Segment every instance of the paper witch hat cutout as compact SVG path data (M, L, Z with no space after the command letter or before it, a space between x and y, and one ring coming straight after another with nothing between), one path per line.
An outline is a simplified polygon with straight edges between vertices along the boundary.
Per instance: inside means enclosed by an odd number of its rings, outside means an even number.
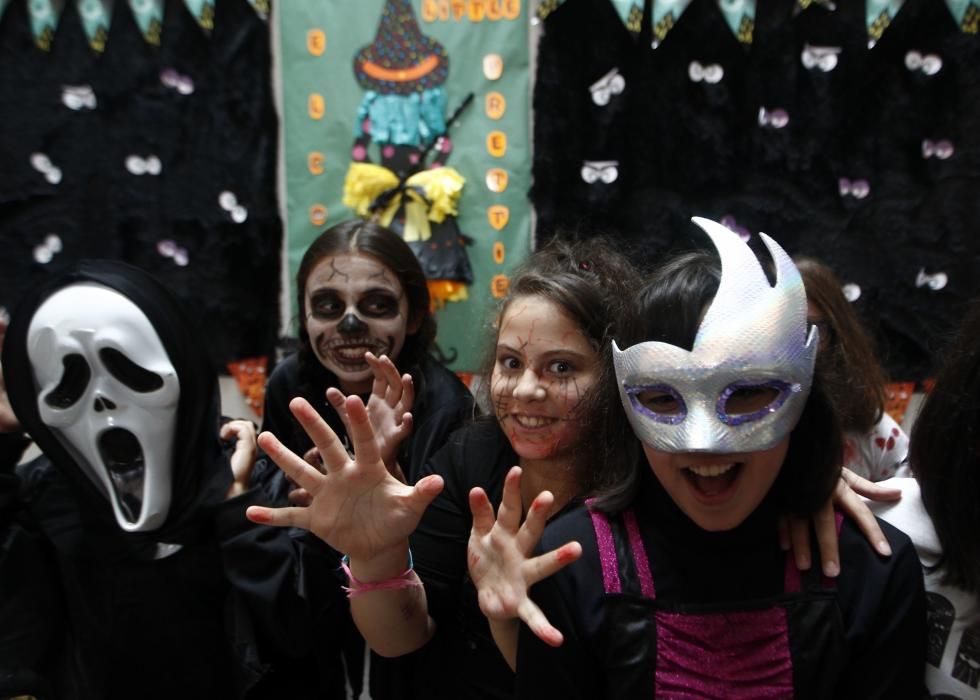
M445 82L449 68L449 62L444 47L438 42L422 33L409 0L387 0L383 9L377 32L373 42L359 50L354 59L354 73L359 84L366 90L373 90L383 94L393 94L406 95L436 87Z

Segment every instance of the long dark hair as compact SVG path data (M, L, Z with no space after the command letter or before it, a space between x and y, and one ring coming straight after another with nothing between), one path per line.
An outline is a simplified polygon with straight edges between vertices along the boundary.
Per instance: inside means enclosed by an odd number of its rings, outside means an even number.
M402 371L408 371L421 363L424 357L433 347L437 329L435 320L430 309L430 298L425 275L414 253L399 235L371 221L352 220L329 227L311 243L304 254L296 274L299 348L298 357L301 374L305 377L317 376L326 371L312 350L306 326L307 313L305 295L307 281L313 269L325 258L345 254L365 255L373 258L393 272L405 291L408 303L408 326L419 323L417 331L407 336L403 347L397 358L391 358Z
M611 345L613 339L623 336L632 337L630 326L635 316L632 302L642 280L629 260L604 238L596 237L587 240L568 242L556 238L532 254L514 273L496 314L498 322L515 299L531 296L541 297L554 304L576 323L598 356L598 380L585 394L578 408L582 429L588 436L576 450L573 464L579 495L589 494L623 478L626 465L612 454L629 436L629 427L616 410L619 400L612 368ZM499 322L492 330L482 365L482 374L488 379L481 387L481 399L489 405L490 380L495 361Z
M814 513L829 497L839 476L842 451L842 441L835 411L823 388L820 373L816 371L810 394L800 419L792 433L786 458L770 493L773 502L781 513L805 516ZM700 250L676 255L656 270L643 289L638 299L639 336L644 341L660 341L691 350L704 313L717 292L721 277L721 265L716 251ZM630 476L602 493L595 503L596 507L609 512L616 512L630 505L636 496L640 470L648 469L646 462L638 458L632 462L635 468ZM627 422L621 412L617 411L618 420Z
M821 347L817 359L827 390L833 397L843 430L864 433L870 431L882 417L885 401L885 376L876 355L873 343L851 304L843 294L840 281L830 268L814 259L796 257L795 262L802 276L808 301L825 319L826 327L821 329Z
M914 424L910 440L910 464L921 490L923 503L932 521L943 549L942 559L939 564L944 582L975 594L980 592L980 540L976 537L980 529L980 339L980 299L975 299L946 352L944 365Z

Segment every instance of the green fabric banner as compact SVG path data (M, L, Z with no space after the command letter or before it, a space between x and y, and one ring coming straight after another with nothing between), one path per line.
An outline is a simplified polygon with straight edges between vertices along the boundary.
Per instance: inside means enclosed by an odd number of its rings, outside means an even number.
M527 196L530 180L528 7L522 0L365 0L355 3L342 0L292 0L276 4L280 32L287 227L290 283L306 246L325 228L363 213L399 230L423 261L438 246L452 247L456 262L471 271L469 283L459 274L442 286L425 267L438 300L439 345L458 373L478 370L484 330L495 298L505 292L509 273L530 251L530 208ZM396 175L399 157L418 166L410 177Z

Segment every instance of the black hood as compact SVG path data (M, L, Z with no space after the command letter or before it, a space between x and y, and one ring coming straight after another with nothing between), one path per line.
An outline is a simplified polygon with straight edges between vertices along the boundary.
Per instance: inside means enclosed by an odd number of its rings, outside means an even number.
M196 540L207 525L208 506L221 502L233 478L218 435L220 420L220 397L217 378L206 351L205 340L191 319L189 313L158 280L137 268L117 261L81 261L65 272L25 295L13 312L3 347L3 373L12 406L22 425L57 471L56 475L28 476L50 482L42 497L53 503L34 503L35 509L54 519L48 532L61 549L84 550L88 555L102 557L117 554L151 556L158 542L185 544ZM127 533L117 526L110 503L95 487L72 456L40 418L37 401L39 391L27 353L27 333L35 313L47 298L64 287L83 282L97 283L123 294L144 312L158 334L177 372L180 388L174 450L171 503L167 519L155 532Z

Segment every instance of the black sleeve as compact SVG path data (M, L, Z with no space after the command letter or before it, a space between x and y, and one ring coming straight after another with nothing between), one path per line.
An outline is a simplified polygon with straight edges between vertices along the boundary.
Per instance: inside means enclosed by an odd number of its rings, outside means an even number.
M545 535L536 550L536 555L572 540L578 540L583 546L582 558L561 572L538 583L531 589L531 597L552 624L562 633L564 640L560 647L553 648L541 641L525 624L521 623L517 659L517 697L531 699L551 697L567 699L592 699L601 697L599 679L596 672L597 662L588 637L597 620L583 620L582 616L601 607L602 591L594 582L602 580L598 570L600 565L594 538L583 526L581 513L572 512L548 525Z
M335 637L339 647L339 633L347 614L347 600L341 588L340 555L313 535L301 530L256 525L245 518L245 508L263 501L262 491L254 488L244 494L224 502L217 509L216 528L226 578L247 607L266 645L274 645L275 653L295 657L310 653L314 646L332 645Z
M468 388L449 370L432 362L432 366L425 369L426 396L424 402L417 406L418 410L413 412L415 423L407 453L399 456L406 461L401 466L409 483L416 483L425 464L446 444L450 435L465 425L474 414L474 398Z
M418 527L410 539L416 569L426 587L430 615L438 622L455 614L459 607L460 587L467 575L466 551L472 522L468 499L470 488L480 485L485 491L495 509L501 500L504 476L515 459L495 421L482 420L470 424L449 437L445 446L435 454L421 470L420 477L438 473L444 480L444 489L426 510Z
M865 539L848 520L843 525L840 538L842 569L838 584L838 593L848 641L848 661L835 696L839 698L904 698L917 699L925 696L923 679L927 635L925 593L921 567L912 543L905 534L879 520L893 550L891 558L882 558L875 554Z
M0 433L0 473L12 472L14 468L31 442L29 438L24 434L20 433Z
M56 648L55 640L61 630L62 608L61 578L51 546L41 531L32 523L26 494L22 492L20 478L4 465L0 469L0 696L34 695L42 698L49 690L43 678ZM46 461L42 456L25 467Z
M430 615L438 622L454 614L459 598L460 587L467 571L466 550L472 522L468 504L469 483L461 479L461 463L465 456L463 446L464 436L462 431L453 436L443 449L439 450L420 472L419 477L434 474L443 476L444 489L428 507L410 541L416 570L425 585Z

